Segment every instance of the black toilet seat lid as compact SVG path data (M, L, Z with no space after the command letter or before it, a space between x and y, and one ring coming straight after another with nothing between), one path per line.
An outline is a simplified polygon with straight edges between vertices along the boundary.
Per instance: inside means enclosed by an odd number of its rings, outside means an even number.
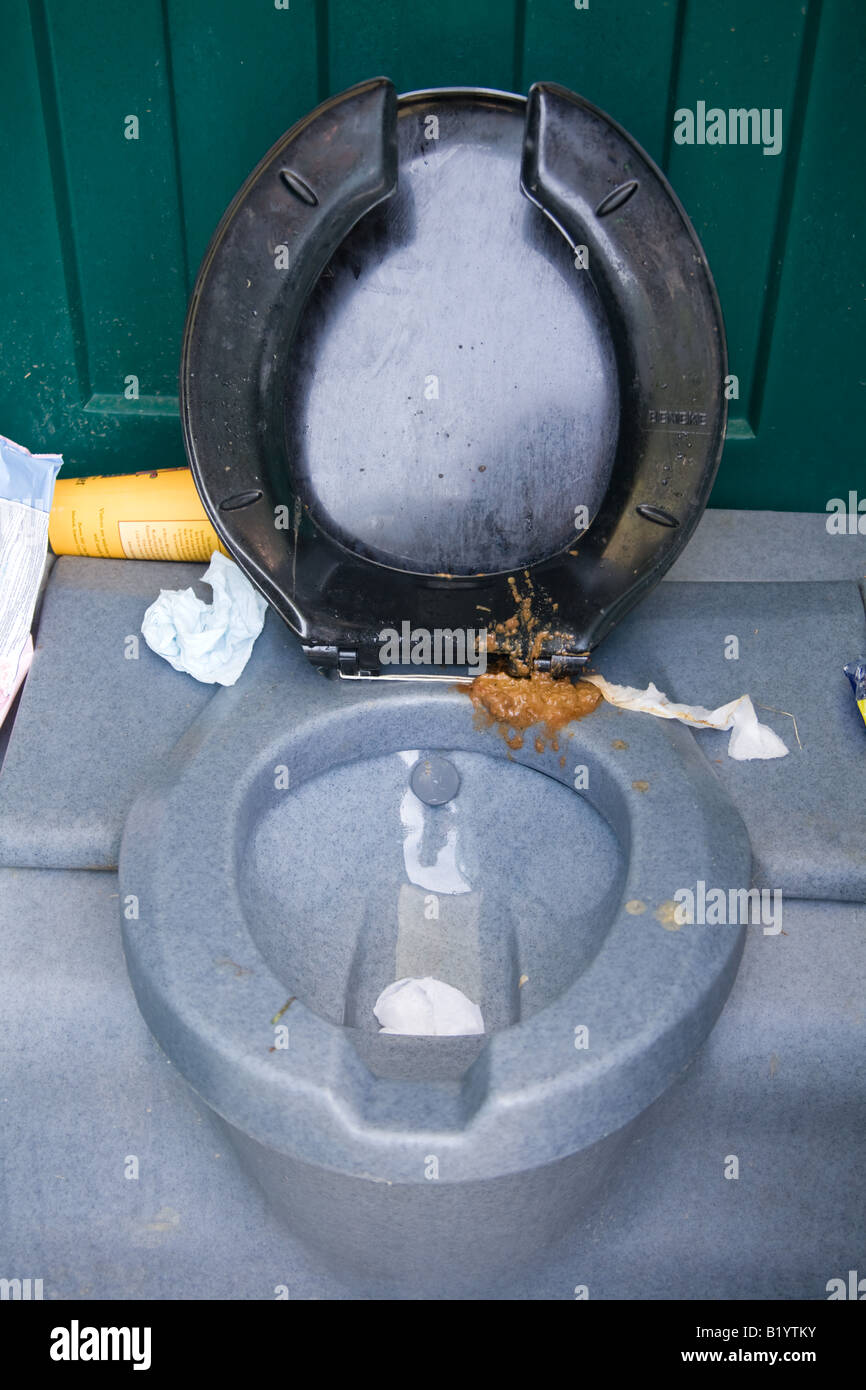
M451 89L397 97L389 81L376 78L324 103L283 137L248 178L220 223L198 275L185 329L180 388L185 445L203 504L230 552L302 640L312 660L350 674L379 672L383 630L506 628L536 666L559 674L579 668L605 633L662 575L686 543L706 504L722 450L726 417L724 332L715 287L696 235L664 176L626 133L598 109L558 85L536 84L525 99L505 93Z

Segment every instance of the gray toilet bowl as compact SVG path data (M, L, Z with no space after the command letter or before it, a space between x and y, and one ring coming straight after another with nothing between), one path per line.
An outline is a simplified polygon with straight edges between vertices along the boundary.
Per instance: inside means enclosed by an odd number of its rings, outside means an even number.
M476 728L467 696L453 687L330 680L312 670L287 633L235 688L221 691L180 741L157 783L141 793L126 823L120 866L124 940L130 976L143 1014L164 1052L229 1129L240 1155L295 1231L346 1277L392 1281L404 1293L445 1297L492 1283L543 1252L578 1214L649 1107L691 1060L724 1005L743 948L743 927L676 924L673 894L700 881L724 890L749 887L751 862L746 830L688 729L603 706L559 735L558 748L510 750L496 730ZM433 974L479 1002L488 1030L483 1037L419 1038L380 1035L372 1006L380 989L405 974ZM419 753L442 753L460 773L460 790L446 805L425 806L408 782Z

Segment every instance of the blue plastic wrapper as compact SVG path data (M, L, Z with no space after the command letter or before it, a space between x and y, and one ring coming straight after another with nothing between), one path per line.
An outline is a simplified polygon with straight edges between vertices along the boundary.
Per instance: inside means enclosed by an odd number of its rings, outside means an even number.
M25 448L0 435L0 498L25 505L46 513L50 513L55 480L63 461L61 456L49 454L35 455Z
M862 657L844 666L843 670L851 683L857 705L866 724L866 657Z
M19 670L26 651L34 609L45 564L48 541L48 525L55 480L62 463L60 455L36 455L0 435L0 706L8 707L9 701L20 683Z

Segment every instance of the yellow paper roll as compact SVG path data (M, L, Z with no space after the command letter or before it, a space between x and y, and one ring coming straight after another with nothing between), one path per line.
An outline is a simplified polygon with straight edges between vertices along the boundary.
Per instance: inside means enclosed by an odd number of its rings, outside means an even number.
M125 475L57 480L49 522L49 543L55 554L129 559L206 562L216 549L228 555L205 512L188 467Z

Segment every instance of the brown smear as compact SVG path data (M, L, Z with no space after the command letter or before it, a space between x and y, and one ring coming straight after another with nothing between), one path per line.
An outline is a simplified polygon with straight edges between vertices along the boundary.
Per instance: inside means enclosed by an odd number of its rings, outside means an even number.
M495 725L511 750L523 748L525 730L537 726L533 741L536 752L542 754L549 743L555 753L560 751L556 733L566 725L589 714L604 698L591 682L556 679L547 672L538 671L535 664L548 645L555 649L566 649L574 642L573 634L559 629L553 616L557 608L543 591L537 591L529 571L524 569L520 583L512 574L507 580L515 610L511 616L487 627L487 652L498 668L477 676L471 685L458 687L473 700L476 727L488 728Z
M523 732L532 726L541 725L556 751L556 733L572 720L581 719L594 710L603 698L597 687L586 681L571 682L567 679L554 679L550 674L533 671L530 677L516 678L502 672L481 674L468 686L458 687L468 694L475 708L476 727L488 727L495 724L510 748L517 750L523 746ZM544 752L545 737L537 735L534 742L536 752Z
M542 610L549 610L549 600L536 593L529 571L523 571L524 586L522 590L513 574L507 580L515 610L509 618L488 626L487 653L503 659L514 676L529 676L535 659L539 654L545 641L562 635L551 631L548 624L542 616Z

